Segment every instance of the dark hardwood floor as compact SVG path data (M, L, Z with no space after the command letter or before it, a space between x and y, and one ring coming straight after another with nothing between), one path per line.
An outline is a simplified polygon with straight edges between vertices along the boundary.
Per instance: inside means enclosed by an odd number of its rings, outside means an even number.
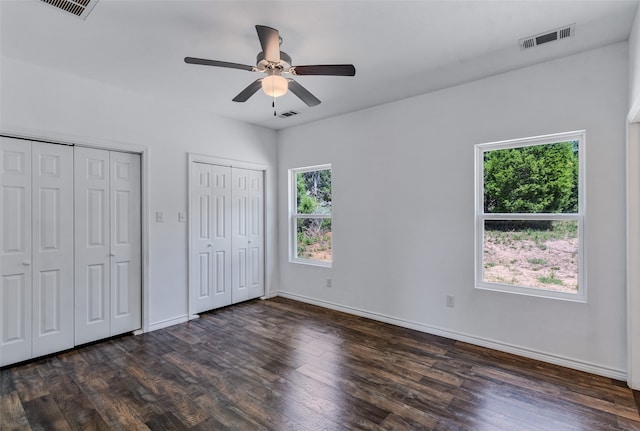
M502 430L640 430L640 419L633 392L621 382L543 363L280 298L263 301L258 300L202 314L199 320L138 336L125 336L0 370L0 429L5 430L135 430L139 429L240 430Z

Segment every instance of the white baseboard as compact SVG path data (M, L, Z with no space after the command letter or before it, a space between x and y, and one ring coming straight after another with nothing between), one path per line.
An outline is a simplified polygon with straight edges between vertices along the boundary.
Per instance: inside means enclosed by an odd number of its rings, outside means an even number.
M156 330L161 329L178 324L187 322L189 320L187 315L179 316L174 318L163 320L158 322L152 323L149 326L148 333Z
M410 321L353 307L338 304L280 290L275 296L279 296L367 318L451 339L512 354L594 374L626 382L627 378L626 371L607 367L557 355L547 353L493 340Z

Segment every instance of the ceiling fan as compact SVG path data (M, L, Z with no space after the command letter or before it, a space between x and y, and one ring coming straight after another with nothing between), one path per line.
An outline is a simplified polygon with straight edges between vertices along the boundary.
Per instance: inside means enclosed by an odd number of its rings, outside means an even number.
M355 67L351 64L315 65L292 66L291 56L280 50L281 39L278 30L267 26L255 25L262 50L257 56L256 66L213 60L189 57L184 58L185 63L239 69L254 72L262 72L268 76L256 80L239 93L232 101L239 102L245 102L261 88L269 96L274 98L282 96L289 90L310 107L320 104L320 100L292 78L285 78L282 74L288 74L293 76L316 75L345 76L355 76Z

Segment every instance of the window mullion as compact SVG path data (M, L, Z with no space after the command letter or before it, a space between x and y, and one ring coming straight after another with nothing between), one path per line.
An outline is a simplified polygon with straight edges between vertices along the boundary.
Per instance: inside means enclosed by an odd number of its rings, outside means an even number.
M581 216L580 214L572 213L533 213L535 214L527 213L511 213L507 214L503 213L483 213L478 216L485 220L578 220Z
M331 218L331 215L329 214L307 214L297 213L299 214L295 214L294 217L299 218Z

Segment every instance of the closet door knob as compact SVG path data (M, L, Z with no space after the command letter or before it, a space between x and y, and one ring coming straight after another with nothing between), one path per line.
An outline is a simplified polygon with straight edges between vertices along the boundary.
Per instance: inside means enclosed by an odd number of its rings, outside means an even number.
M212 247L212 244L207 244L207 247Z
M24 261L21 263L25 266L30 266L31 264L31 262L29 261Z
M115 257L116 255L116 253L115 252L111 252L109 255L112 257Z

